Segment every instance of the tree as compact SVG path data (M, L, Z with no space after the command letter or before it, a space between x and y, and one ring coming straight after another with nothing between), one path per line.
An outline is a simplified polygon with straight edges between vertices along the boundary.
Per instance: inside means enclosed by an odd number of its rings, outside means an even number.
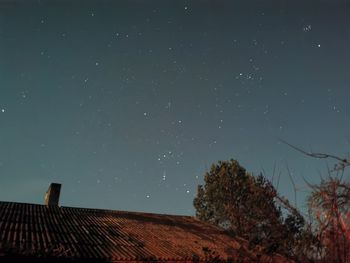
M287 255L293 254L295 250L295 246L298 237L304 224L304 219L296 210L283 216L281 207L277 205L276 200L283 201L278 195L274 187L266 178L261 175L256 177L249 173L235 160L231 159L230 161L220 161L216 164L213 164L209 172L206 173L204 177L205 185L198 185L198 191L197 196L194 200L194 206L196 210L196 216L200 219L214 224L224 228L233 234L246 238L252 246L259 245L265 248L266 253L278 252Z
M312 185L312 192L308 199L308 204L311 214L316 222L315 232L322 246L322 258L328 262L337 262L341 263L350 262L350 211L350 184L337 178L330 177L326 180L322 180L319 185Z
M315 221L310 221L307 225L311 225L311 229L315 242L309 243L308 251L314 252L310 256L319 262L329 262L350 263L350 183L343 179L344 172L350 165L350 159L346 158L342 158L336 155L306 151L285 141L281 140L281 142L300 152L305 155L313 158L330 160L335 162L333 169L328 169L328 178L321 180L320 184L312 185L308 183L312 191L308 198L308 205L310 213L310 219ZM315 244L317 245L315 250Z

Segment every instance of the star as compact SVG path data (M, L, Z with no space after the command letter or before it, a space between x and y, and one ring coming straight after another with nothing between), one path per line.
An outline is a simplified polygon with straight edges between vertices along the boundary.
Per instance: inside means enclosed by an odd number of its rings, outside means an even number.
M309 25L304 26L303 29L304 32L308 32L312 30L312 25L309 24Z

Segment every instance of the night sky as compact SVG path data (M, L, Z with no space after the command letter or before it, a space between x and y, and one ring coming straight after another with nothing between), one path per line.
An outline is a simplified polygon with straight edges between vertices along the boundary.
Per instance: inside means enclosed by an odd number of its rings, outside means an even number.
M350 1L329 0L189 1L135 1L22 1L0 0L0 200L36 203L43 203L43 196L51 182L63 183L60 205L175 214L194 214L192 203L198 184L203 183L203 174L218 160L236 159L249 171L255 174L262 172L271 180L274 167L282 174L278 185L275 175L274 185L294 203L294 193L287 171L288 166L298 188L297 206L304 210L304 198L307 192L303 178L315 184L327 173L327 165L332 167L334 163L307 158L278 140L283 139L303 149L349 157L350 147Z

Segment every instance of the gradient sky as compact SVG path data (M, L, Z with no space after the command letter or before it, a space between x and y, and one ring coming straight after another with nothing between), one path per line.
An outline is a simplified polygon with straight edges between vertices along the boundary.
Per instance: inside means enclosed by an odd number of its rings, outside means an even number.
M294 202L293 188L287 172L288 164L298 188L297 205L303 210L306 187L302 177L313 183L320 182L320 175L326 175L327 162L308 158L279 142L280 138L305 149L348 157L350 144L350 1L329 0L249 1L145 1L22 1L0 0L0 200L36 203L43 203L43 195L51 182L62 182L61 205L176 214L194 214L192 203L198 184L202 184L205 171L218 160L237 159L248 171L257 174L263 170L270 179L275 164L281 174L278 190Z

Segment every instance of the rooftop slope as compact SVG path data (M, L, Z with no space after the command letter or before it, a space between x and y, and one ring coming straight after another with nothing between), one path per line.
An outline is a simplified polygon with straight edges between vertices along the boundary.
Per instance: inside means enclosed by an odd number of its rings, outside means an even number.
M130 212L66 207L50 207L42 205L6 202L0 202L0 256L17 255L24 255L29 257L42 258L51 257L63 259L114 261L140 261L144 260L171 261L206 261L216 256L223 260L245 258L247 263L258 260L256 254L247 250L247 242L241 239L231 237L223 231L213 226L199 221L192 217ZM288 262L279 256L274 256L265 262Z

